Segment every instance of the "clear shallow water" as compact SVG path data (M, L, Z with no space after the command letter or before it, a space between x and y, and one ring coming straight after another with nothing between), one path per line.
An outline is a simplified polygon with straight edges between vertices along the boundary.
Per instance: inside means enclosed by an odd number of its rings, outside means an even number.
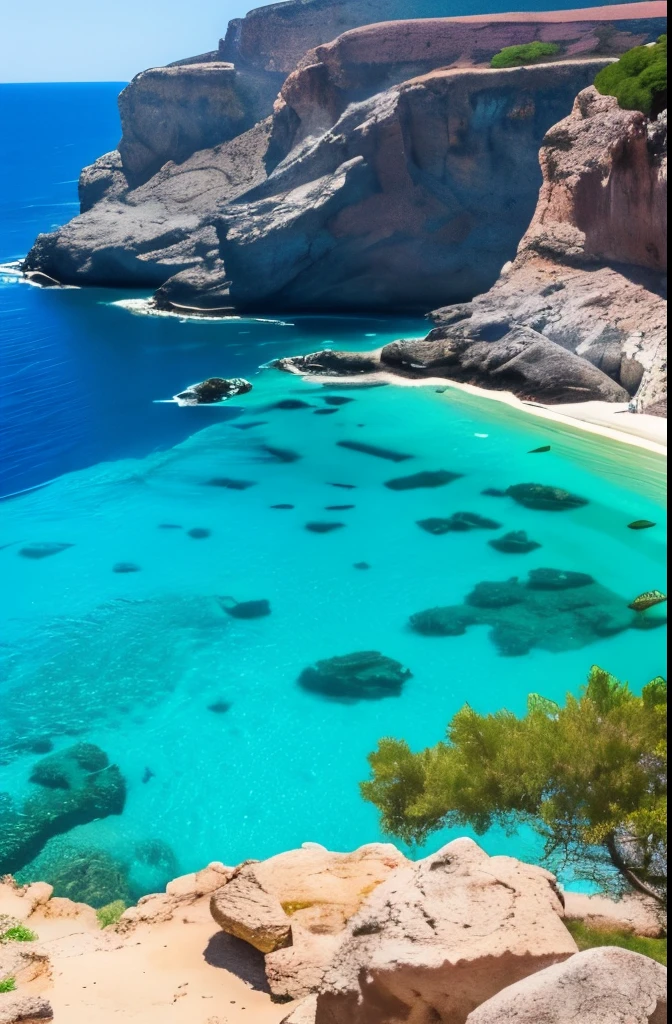
M507 658L498 654L485 628L471 628L462 636L429 640L407 629L408 615L434 605L459 603L480 580L498 580L542 566L589 572L627 601L653 586L664 590L664 463L655 456L540 421L497 404L434 388L328 389L258 366L276 356L329 344L364 347L423 332L422 322L321 318L207 323L135 316L114 303L121 295L100 291L43 291L8 279L0 291L0 304L9 311L3 351L9 355L2 409L8 428L3 493L52 481L48 486L0 503L3 639L0 651L0 743L48 734L58 750L78 736L100 744L120 766L129 786L125 813L75 829L65 840L70 847L101 847L131 862L137 890L154 889L165 877L144 863L138 848L159 838L173 849L172 875L218 858L227 862L266 856L310 839L343 850L379 837L375 811L359 799L356 783L366 775L366 756L381 735L405 736L416 748L441 738L445 724L466 699L481 712L505 706L521 713L531 690L557 700L580 685L594 662L640 686L664 669L664 632L626 632L575 650ZM297 687L298 674L317 659L364 649L378 649L413 670L400 698L350 704L330 702ZM502 555L488 545L489 531L433 536L417 528L416 520L468 510L497 519L508 529L524 529L544 546L526 557ZM482 489L533 480L566 487L591 501L574 512L548 514L482 495ZM212 374L250 376L255 390L225 407L186 410L154 402ZM425 469L449 469L465 475L438 490L390 491L384 481ZM270 600L273 614L259 620L240 621L223 614L217 597ZM8 758L0 766L0 789L21 797L35 754ZM535 857L535 839L526 833L512 839L493 833L482 841L489 851ZM343 438L378 444L413 456L398 465L337 446ZM38 562L19 556L20 546L40 541L73 545ZM224 476L254 481L254 486L238 492L207 485L208 479ZM315 416L328 393L354 398L331 416ZM342 520L344 528L322 536L305 530L306 521ZM268 461L262 445L292 450L301 457L293 462ZM267 407L288 396L311 404L288 412ZM640 533L625 528L635 518L651 518L659 526ZM111 570L115 562L136 562L141 571L121 575ZM225 715L207 710L217 700L232 704ZM195 526L212 531L204 540L187 536ZM526 454L545 442L553 445L548 455ZM332 504L354 504L348 511L325 511ZM28 873L43 874L39 860Z

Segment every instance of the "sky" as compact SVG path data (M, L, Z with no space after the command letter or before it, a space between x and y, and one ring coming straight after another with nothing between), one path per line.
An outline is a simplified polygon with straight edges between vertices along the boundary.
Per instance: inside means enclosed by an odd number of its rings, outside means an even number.
M229 20L263 4L265 0L0 0L0 82L111 81L128 81L141 70L214 49L225 32Z

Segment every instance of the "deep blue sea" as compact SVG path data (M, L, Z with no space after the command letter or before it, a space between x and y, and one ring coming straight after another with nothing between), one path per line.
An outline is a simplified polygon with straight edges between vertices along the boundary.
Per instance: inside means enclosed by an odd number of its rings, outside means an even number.
M626 602L645 589L665 588L664 464L659 457L447 388L326 388L264 367L273 357L325 347L370 347L426 331L421 319L291 317L203 322L140 314L142 293L31 287L7 268L0 284L2 471L0 518L3 629L0 650L0 791L20 806L36 756L24 744L48 739L56 751L81 738L97 743L119 764L129 786L125 813L79 827L52 841L22 877L48 877L59 857L103 848L129 868L136 894L158 888L171 876L216 859L231 863L314 841L342 850L380 838L375 811L360 800L357 783L367 775L366 755L382 735L404 736L416 749L441 739L450 716L467 700L480 711L523 710L530 691L560 701L567 690L577 691L594 662L639 686L664 670L664 630L632 631L514 657L501 656L485 627L470 627L462 637L426 638L409 630L408 617L423 608L460 603L479 580L504 580L540 567L587 571ZM50 229L77 213L76 182L80 167L116 144L119 132L115 101L120 84L0 87L3 135L10 143L0 171L1 257L7 263L24 255L38 231ZM300 672L320 658L377 649L413 671L400 697L345 703L328 700L297 686ZM588 505L562 514L534 511L481 492L531 480L563 487L588 498ZM186 409L164 401L193 382L215 375L248 377L254 390L224 406ZM418 527L417 520L470 511L500 521L502 530L434 535ZM439 468L462 475L444 488L395 491L383 486L391 478ZM487 850L534 858L539 850L531 832L508 838L495 831L481 840ZM526 556L501 554L486 543L493 535L522 528L542 546ZM229 595L240 601L267 599L272 614L251 620L231 618L218 599ZM344 439L378 446L409 457L398 463L337 444ZM21 552L42 543L68 545L47 558L28 558ZM626 523L643 517L658 523L654 530L630 531ZM315 520L342 524L327 534L305 529ZM223 476L251 484L240 490L211 485ZM306 403L297 409L273 408L288 397ZM131 563L138 571L114 572L118 563ZM529 450L547 443L552 451L532 456ZM427 850L446 840L435 835Z

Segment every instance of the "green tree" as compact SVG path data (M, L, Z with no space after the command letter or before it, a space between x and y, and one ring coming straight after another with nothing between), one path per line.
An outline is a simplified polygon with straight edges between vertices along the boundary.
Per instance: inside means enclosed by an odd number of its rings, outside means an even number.
M373 777L361 785L362 796L379 808L383 830L411 843L423 844L431 833L446 826L469 826L479 835L497 823L510 832L528 823L545 839L545 855L555 867L571 864L577 872L614 893L634 889L664 904L666 879L667 685L661 677L650 682L639 695L601 669L594 666L578 698L568 693L563 707L532 694L522 719L506 710L482 716L465 704L448 725L446 741L414 754L405 741L385 737L368 757Z
M638 110L647 115L654 117L667 107L667 36L663 34L653 46L639 46L627 52L616 62L602 69L597 75L595 81L595 87L602 95L611 95L617 98L621 108L629 110Z
M506 68L533 64L550 57L557 55L560 51L560 47L554 43L545 43L537 41L526 44L522 44L506 47L493 56L490 63L491 68Z

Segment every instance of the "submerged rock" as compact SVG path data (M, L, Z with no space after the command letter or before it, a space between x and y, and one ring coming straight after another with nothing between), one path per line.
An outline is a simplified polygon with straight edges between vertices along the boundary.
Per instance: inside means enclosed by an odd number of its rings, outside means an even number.
M561 488L535 483L525 483L510 486L505 493L523 506L531 509L549 511L560 511L578 508L589 504L588 500L580 496L571 493Z
M528 553L542 546L538 542L530 540L524 530L509 532L501 537L489 540L488 544L497 550L504 553L521 554Z
M361 562L354 563L353 566L355 569L362 570L366 570L371 567L368 562L360 561Z
M71 543L55 542L41 542L23 546L18 552L22 557L37 560L57 554L73 546Z
M396 462L404 461L414 457L412 455L400 453L394 450L385 448L356 441L346 440L337 441L338 446L376 457Z
M323 416L336 414L339 410L335 408L328 408L326 409L316 409L313 414L315 415L319 415Z
M252 421L254 422L242 423L237 423L231 424L235 429L242 430L248 430L262 425L266 425L267 421Z
M481 495L500 498L506 497L507 493L505 490L489 487L481 491Z
M267 445L262 445L260 450L268 456L268 461L274 461L287 464L295 462L303 458L300 454L290 449L281 448Z
M533 589L542 590L564 590L584 587L595 582L594 578L588 574L579 572L563 571L546 568L530 570L527 586Z
M272 509L279 510L289 510L294 509L294 505L286 503L281 503L270 506Z
M223 714L228 713L233 705L231 702L224 700L218 700L207 706L207 710L208 710L216 714Z
M526 654L534 648L555 652L579 649L600 639L618 634L630 628L641 629L657 628L665 624L667 618L657 615L643 616L625 607L622 598L584 574L552 569L532 570L526 582L514 577L506 581L485 581L478 583L462 605L429 608L410 616L410 626L414 631L427 636L459 636L471 625L491 625L490 638L502 656L518 656Z
M385 482L385 486L390 489L400 491L421 488L434 488L446 485L463 476L463 474L444 470L436 471L424 471L404 477L392 479Z
M537 448L533 449L528 452L530 454L545 453L551 450L551 445L545 445Z
M180 524L168 523L162 523L158 525L160 529L172 530L177 529L181 529L183 528Z
M215 377L190 386L182 392L174 396L174 401L183 406L190 406L204 404L217 404L237 395L244 394L252 390L252 384L247 380L240 378L223 379Z
M114 565L112 570L114 573L123 574L133 573L141 571L141 567L135 563L127 562L119 562Z
M218 598L220 605L225 612L232 617L242 619L250 619L264 617L271 614L271 609L270 602L265 599L261 599L242 602L238 602L234 598L226 596Z
M212 530L205 528L193 528L187 531L188 536L194 539L206 539L210 537Z
M299 685L305 689L333 699L348 700L375 699L400 695L404 682L413 674L398 662L375 651L365 651L318 661L315 665L304 670L299 677Z
M122 813L126 796L125 782L118 767L110 764L106 754L94 744L81 743L44 758L34 765L31 775L32 790L19 806L10 806L0 836L0 874L14 873L38 855L49 839L75 827L109 815Z
M325 510L332 511L350 510L356 507L354 504L337 504L333 505L325 506Z
M310 404L302 400L287 398L279 401L269 406L269 410L275 410L294 411L313 407Z
M352 402L356 399L346 396L336 396L331 395L323 397L323 401L327 404L331 406L341 406Z
M474 513L464 512L458 512L448 518L432 517L423 520L417 521L417 525L426 531L435 535L442 535L449 532L467 532L473 529L499 529L502 524Z
M217 477L209 479L206 483L209 486L242 491L256 485L256 481L243 480L226 477Z
M628 524L629 529L638 531L639 530L648 529L653 527L657 524L648 520L637 520Z
M357 485L347 483L335 482L330 482L329 485L337 488L344 489L356 489Z
M330 522L312 521L305 524L305 529L311 532L322 534L331 532L345 526L345 524L340 522Z

